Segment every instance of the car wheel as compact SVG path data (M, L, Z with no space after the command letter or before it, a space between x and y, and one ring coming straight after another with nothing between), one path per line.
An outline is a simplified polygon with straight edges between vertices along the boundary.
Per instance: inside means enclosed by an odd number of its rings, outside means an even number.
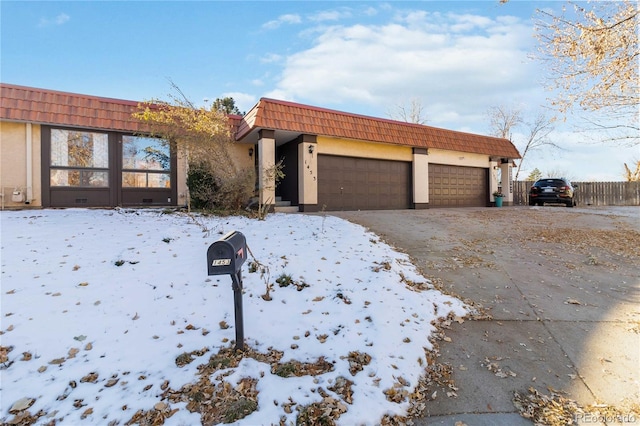
M535 206L536 204L536 202L532 200L529 200L529 206Z
M566 206L570 208L574 207L575 204L573 200L569 200L566 205Z

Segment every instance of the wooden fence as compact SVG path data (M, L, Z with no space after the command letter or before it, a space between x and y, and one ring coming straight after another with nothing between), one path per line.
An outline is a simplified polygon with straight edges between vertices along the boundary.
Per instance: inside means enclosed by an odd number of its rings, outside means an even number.
M640 206L640 181L633 182L572 182L578 186L575 192L575 198L578 206ZM516 181L514 184L514 205L528 205L528 192L533 183L532 181Z

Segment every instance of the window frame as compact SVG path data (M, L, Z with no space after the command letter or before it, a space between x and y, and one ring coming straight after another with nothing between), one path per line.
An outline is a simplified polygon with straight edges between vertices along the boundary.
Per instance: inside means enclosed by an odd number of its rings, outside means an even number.
M176 166L175 162L173 160L173 150L171 144L162 139L149 136L140 135L120 134L119 137L119 141L121 148L119 156L120 158L121 166L119 172L120 185L121 185L123 189L172 189L172 172ZM148 168L137 168L125 167L125 138L154 139L158 141L165 141L159 143L161 146L166 147L168 151L167 155L168 169L164 168L160 169ZM146 186L135 186L125 185L125 173L145 174L145 178ZM154 175L163 175L168 178L162 181L169 183L169 186L149 186L150 176Z

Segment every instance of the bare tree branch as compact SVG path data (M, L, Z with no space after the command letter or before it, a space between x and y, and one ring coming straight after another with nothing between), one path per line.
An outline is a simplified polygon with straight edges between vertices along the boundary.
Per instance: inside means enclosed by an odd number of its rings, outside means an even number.
M640 91L638 75L638 60L640 56L638 44L638 28L639 14L636 2L628 0L591 2L589 9L573 2L567 2L571 7L556 15L539 9L535 27L540 46L536 57L547 65L550 77L547 87L558 94L551 103L563 114L576 107L586 111L597 111L610 114L603 117L608 121L615 119L621 123L618 128L627 126L630 132L628 139L634 139L634 144L640 143L639 133L637 129L638 109L640 102Z
M426 124L428 121L421 101L417 98L412 98L409 103L409 105L403 104L399 104L395 106L395 110L387 112L387 115L394 120L417 124Z

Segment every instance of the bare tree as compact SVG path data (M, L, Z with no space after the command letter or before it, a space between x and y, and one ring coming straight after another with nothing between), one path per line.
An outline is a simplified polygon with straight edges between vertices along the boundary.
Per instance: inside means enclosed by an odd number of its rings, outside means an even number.
M521 109L514 107L510 107L503 105L498 106L490 107L487 113L489 117L491 134L497 137L511 140L512 136L512 129L523 123Z
M412 98L408 105L404 104L399 104L395 106L395 110L387 112L387 115L391 118L395 120L424 125L428 121L421 101L417 98Z
M639 101L638 59L639 55L638 36L638 2L627 0L616 1L568 2L569 8L564 7L558 16L544 10L538 10L538 18L535 25L540 47L537 57L547 65L550 74L549 87L558 94L551 103L563 114L577 106L584 111L598 112L601 118L591 122L593 129L612 131L610 139L634 145L640 143L640 127L637 120Z
M519 149L521 155L521 159L515 173L514 180L517 181L522 166L528 154L532 151L547 147L550 148L559 148L559 146L548 137L554 129L552 124L553 120L546 117L544 113L539 113L531 123L524 123L521 110L517 108L504 106L498 106L496 107L491 107L488 111L491 135L511 140ZM520 126L525 126L525 136L523 140L513 140L513 130Z
M553 121L549 119L542 113L541 113L536 116L532 122L527 124L528 133L527 133L524 147L521 152L521 160L517 168L514 180L517 181L520 173L521 167L525 160L526 155L531 151L546 148L554 148L559 149L559 146L549 138L550 133L554 130Z
M559 169L555 168L557 169L552 169L545 171L547 172L543 175L546 177L553 178L563 178L567 179L571 182L575 181L575 179L570 174L566 172L566 170Z

